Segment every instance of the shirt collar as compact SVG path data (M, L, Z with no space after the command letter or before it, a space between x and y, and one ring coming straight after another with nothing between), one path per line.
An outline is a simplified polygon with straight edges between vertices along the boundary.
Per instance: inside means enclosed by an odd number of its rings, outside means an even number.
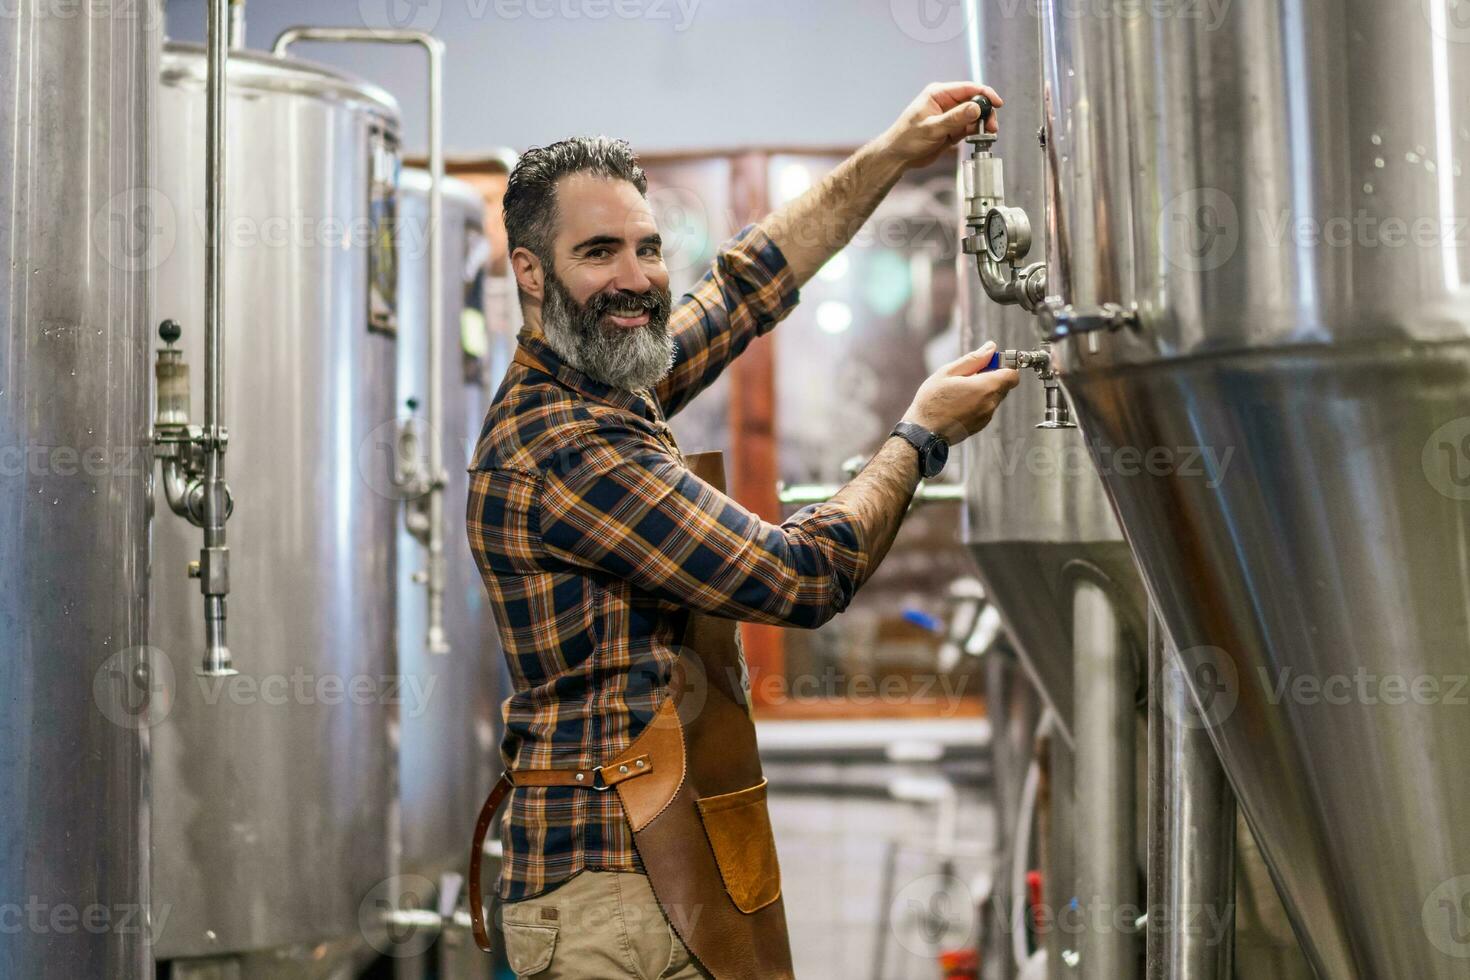
M524 366L550 376L564 385L589 398L632 412L650 420L658 420L658 415L652 404L652 394L646 389L633 392L611 386L591 377L564 361L552 348L541 331L525 326L518 335L518 349L514 359Z

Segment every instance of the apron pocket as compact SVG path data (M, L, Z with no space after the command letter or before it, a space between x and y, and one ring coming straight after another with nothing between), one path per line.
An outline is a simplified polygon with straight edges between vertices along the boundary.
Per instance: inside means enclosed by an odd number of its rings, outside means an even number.
M763 779L759 784L735 792L696 800L700 816L715 856L726 889L740 911L751 914L780 898L780 874L767 805L767 782Z

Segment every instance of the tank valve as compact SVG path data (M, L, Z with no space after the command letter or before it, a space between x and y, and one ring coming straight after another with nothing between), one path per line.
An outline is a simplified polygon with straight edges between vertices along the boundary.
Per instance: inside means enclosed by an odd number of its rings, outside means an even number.
M996 352L984 370L992 370L1002 367L1019 370L1029 368L1035 372L1044 385L1046 402L1044 418L1036 427L1046 429L1076 428L1076 424L1072 421L1068 402L1060 387L1058 376L1053 364L1049 345L1035 350L1018 350L1010 349Z
M182 351L176 345L182 334L181 326L172 319L163 321L158 330L164 346L158 350L155 364L156 394L153 441L155 453L160 462L164 495L172 512L203 529L207 521L205 498L207 492L210 450L222 453L228 442L228 431L220 426L217 445L211 446L203 428L190 422L190 373ZM207 608L214 611L212 635L223 636L223 599L229 592L228 549L222 545L202 548L199 560L188 562L187 577L198 580L207 601ZM235 674L228 648L221 642L210 642L201 673L214 677ZM233 498L227 485L221 481L225 520L233 513Z
M162 466L162 485L171 510L198 528L204 525L205 446L202 427L190 424L190 371L182 351L175 346L181 336L181 327L175 320L162 321L158 332L165 345L156 352L155 375L157 392L154 422L154 451ZM233 500L226 486L226 517L233 512Z
M971 147L971 156L962 167L963 192L966 200L968 235L961 240L964 252L975 255L981 282L988 296L998 303L1020 306L1031 313L1040 310L1046 298L1046 267L1043 261L1021 267L1017 265L1029 252L1032 240L1030 220L1023 208L1006 206L1004 195L1003 162L991 152L997 136L984 130L994 107L984 95L972 99L980 108L979 133L965 138Z

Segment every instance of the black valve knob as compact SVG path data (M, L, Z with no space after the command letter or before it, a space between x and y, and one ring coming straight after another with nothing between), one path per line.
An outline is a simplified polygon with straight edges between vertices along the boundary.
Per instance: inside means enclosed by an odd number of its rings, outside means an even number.
M409 411L412 412L417 411L420 403L416 397L409 397L406 401L406 405Z
M978 106L980 110L979 122L982 130L993 111L993 106L990 100L984 95L978 95L969 100Z
M167 345L172 345L178 341L182 334L182 329L179 323L172 319L166 319L159 325L159 336Z

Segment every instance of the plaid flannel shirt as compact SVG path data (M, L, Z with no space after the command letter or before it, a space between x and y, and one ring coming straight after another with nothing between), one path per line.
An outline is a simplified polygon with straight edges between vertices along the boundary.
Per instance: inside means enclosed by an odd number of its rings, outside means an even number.
M854 513L840 503L809 506L780 525L767 523L687 470L667 422L749 345L788 314L798 297L780 250L757 228L750 226L720 251L706 275L671 311L670 328L677 345L675 366L655 390L631 393L599 383L560 360L538 333L522 332L517 357L487 414L470 471L467 525L470 544L490 596L515 691L504 704L503 761L512 769L591 767L616 755L635 739L663 699L691 608L738 620L813 628L847 607L869 564ZM584 869L642 871L617 794L572 787L515 789L500 826L504 855L499 891L506 901L533 897Z

